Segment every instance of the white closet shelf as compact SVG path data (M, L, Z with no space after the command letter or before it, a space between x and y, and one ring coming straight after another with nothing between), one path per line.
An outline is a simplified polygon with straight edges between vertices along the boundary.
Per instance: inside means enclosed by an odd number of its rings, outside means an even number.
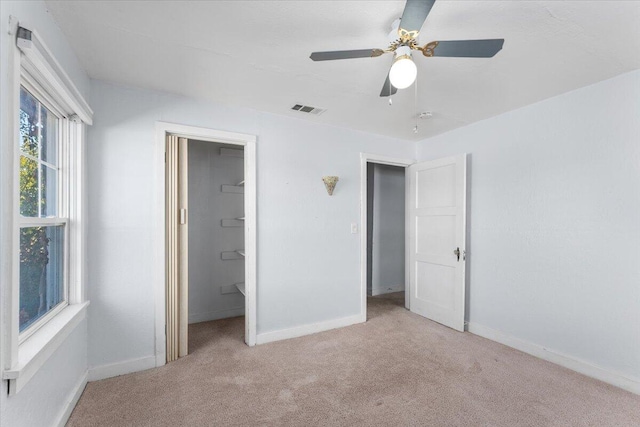
M243 248L242 250L237 250L236 252L242 256L244 257L245 256L245 252Z
M240 217L236 218L236 220L243 221L245 220L245 217Z
M245 283L243 282L239 283L236 283L235 285L242 295L245 295Z
M221 192L226 193L244 194L244 187L239 185L222 185L221 188Z
M224 251L222 252L221 253L221 259L224 260L243 260L245 255L241 255L238 251Z
M245 157L244 156L244 151L243 149L239 149L221 148L220 151L220 155L223 156L241 158Z

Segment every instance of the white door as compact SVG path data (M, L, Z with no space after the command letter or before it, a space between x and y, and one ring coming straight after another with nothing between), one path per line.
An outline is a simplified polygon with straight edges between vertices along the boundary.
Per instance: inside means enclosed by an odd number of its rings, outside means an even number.
M408 304L411 311L459 331L464 331L465 295L465 247L466 225L466 154L432 161L413 164L408 168L406 177L407 181L407 255L409 283L409 291Z

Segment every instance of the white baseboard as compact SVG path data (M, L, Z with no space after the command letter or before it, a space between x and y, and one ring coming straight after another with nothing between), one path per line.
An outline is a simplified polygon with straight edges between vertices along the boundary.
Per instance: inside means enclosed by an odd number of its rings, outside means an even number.
M257 344L263 344L271 342L294 338L334 329L352 325L358 323L363 323L365 320L361 314L357 315L311 324L264 333L259 333L257 336Z
M244 316L245 314L245 307L234 308L214 311L209 312L189 314L189 318L188 320L189 324L196 323L211 321L216 320L233 317Z
M58 420L51 425L58 427L64 427L66 424L71 414L82 394L85 388L88 381L88 374L86 371L74 388L68 400L57 419Z
M371 296L373 296L385 294L389 293L400 292L405 290L405 288L404 284L397 284L399 285L390 286L379 288L372 288L372 291Z
M156 367L156 356L148 356L139 358L96 367L89 369L88 378L89 381L95 381L145 370Z
M611 371L593 364L544 347L540 345L511 336L485 326L469 322L468 327L469 332L497 342L558 365L626 390L636 394L640 394L640 379L634 379L617 372Z
M167 363L166 360L166 352L164 351L160 351L162 352L157 352L155 358L155 367L158 367L163 366Z

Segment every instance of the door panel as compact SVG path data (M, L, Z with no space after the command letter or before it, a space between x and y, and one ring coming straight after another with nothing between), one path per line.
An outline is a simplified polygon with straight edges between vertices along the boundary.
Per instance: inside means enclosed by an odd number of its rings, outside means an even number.
M409 194L407 201L408 256L409 288L409 306L411 311L458 330L464 331L465 272L466 200L466 154L458 156L415 164L408 168L407 179Z
M417 208L456 206L456 172L455 165L444 165L444 166L421 170L417 170Z
M179 212L181 212L181 218L179 214L179 246L178 250L179 256L179 337L178 343L179 347L179 358L188 355L188 291L189 287L188 282L188 212L188 140L185 138L178 138L179 172L179 176L178 180L179 186L178 190Z
M431 216L417 217L417 254L436 255L446 253L455 243L455 217L442 215L438 216Z
M428 301L439 308L445 310L453 310L455 307L455 291L454 287L455 277L455 268L450 266L446 266L428 262L419 262L416 263L416 297L422 300Z
M188 258L187 189L188 168L187 157L187 139L167 134L165 148L166 158L165 207L165 236L166 240L165 261L166 269L165 274L166 310L165 315L166 323L165 327L166 335L166 361L170 362L187 355L188 348Z

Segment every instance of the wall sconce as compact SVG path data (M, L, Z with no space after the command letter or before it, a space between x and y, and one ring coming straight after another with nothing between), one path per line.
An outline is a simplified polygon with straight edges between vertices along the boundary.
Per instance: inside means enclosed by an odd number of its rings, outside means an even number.
M336 176L324 176L322 179L325 185L327 192L330 196L332 195L335 187L340 177Z

